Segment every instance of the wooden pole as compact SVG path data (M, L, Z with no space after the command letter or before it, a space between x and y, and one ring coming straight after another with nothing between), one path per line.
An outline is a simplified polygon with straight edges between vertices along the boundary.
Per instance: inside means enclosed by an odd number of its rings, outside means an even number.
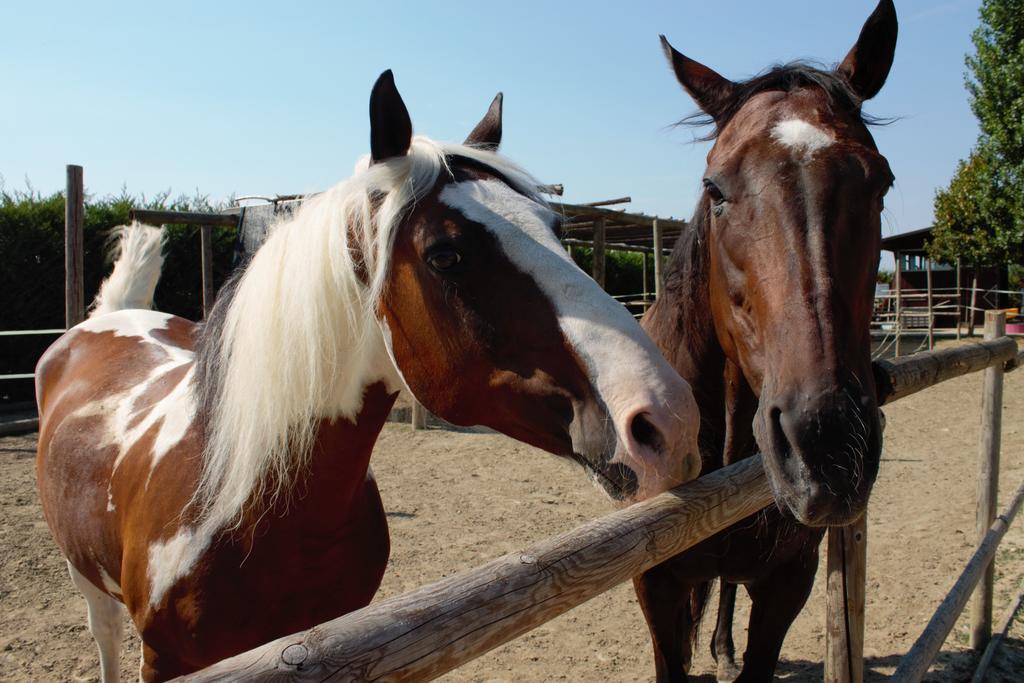
M961 274L961 260L959 256L956 260L956 282L957 310L956 339L961 340L961 328L963 316L963 300Z
M895 357L899 357L901 353L902 310L901 287L902 272L901 263L901 251L895 251L895 272L894 276L895 288L895 323L894 321L896 339L895 340Z
M606 232L605 251L621 251L631 253L653 253L652 247L621 242L608 242ZM583 239L571 238L562 239L562 243L568 247L573 246L579 246L593 249L594 245L593 241Z
M592 207L601 207L625 203L629 203L632 201L630 196L624 196L624 197L585 203L581 206Z
M233 680L243 673L246 679L338 680L422 681L432 679L514 638L667 559L771 503L772 498L759 455L711 473L671 491L610 514L469 571L439 581L402 596L379 602L304 632L282 638L184 678L189 681Z
M180 212L176 211L134 209L129 212L129 219L152 225L176 224L193 225L204 225L234 227L238 227L240 209L227 209L225 213Z
M642 280L643 282L642 287L643 309L645 313L648 309L648 281L647 254L641 254L642 262Z
M976 305L978 286L978 274L979 268L976 262L972 267L972 284L970 302L970 307L968 313L969 320L968 327L968 336L973 337L975 333Z
M652 223L654 258L655 298L656 302L661 297L664 285L664 274L662 248L662 230L659 222L656 218Z
M414 397L413 400L411 410L411 423L413 430L422 430L427 428L427 416L428 412L422 404Z
M985 675L997 648L1008 632L1014 619L1024 600L1024 585L1011 603L1000 623L1000 627L986 647L971 679L971 683L984 683Z
M211 225L200 225L201 251L202 298L204 317L208 317L213 307L216 295L213 278L213 241Z
M604 217L599 217L594 219L592 260L592 277L604 290L605 286L606 260L605 243L606 225Z
M84 285L84 191L83 167L76 165L66 165L65 223L65 324L68 329L85 320Z
M934 348L934 323L933 300L932 271L932 259L926 255L927 308L928 314L928 349L931 350Z
M985 369L982 403L982 431L979 455L979 473L977 489L976 530L979 546L995 518L998 492L1003 384L1003 364L997 364ZM991 636L994 571L994 563L990 563L985 570L983 581L976 592L971 611L972 618L971 647L983 651ZM1005 336L1005 312L986 311L984 337L987 342Z
M1000 643L1006 638L1014 619L1024 600L1024 587L1017 594L1017 596L1007 609L1007 613L1002 616L1002 620L999 624L999 629L988 643L978 662L978 666L971 678L971 683L983 683L985 679L985 673L992 662L992 657Z
M828 532L826 605L826 655L824 665L824 680L829 683L863 683L863 657L866 581L866 512L858 521L846 527L831 527Z
M982 542L951 589L934 614L924 631L907 654L903 658L890 680L895 683L918 683L927 672L970 597L972 591L994 556L999 544L1024 501L1024 482L1018 488L1010 506L991 526Z

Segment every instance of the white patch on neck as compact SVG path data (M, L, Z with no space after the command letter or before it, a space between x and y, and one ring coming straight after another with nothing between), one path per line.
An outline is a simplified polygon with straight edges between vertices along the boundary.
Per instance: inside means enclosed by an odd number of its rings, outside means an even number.
M393 339L391 331L386 319L383 316L377 319L384 344L384 349L393 370L389 377L385 377L386 388L390 392L397 391L403 388L411 394L413 393L399 367L393 349Z
M771 131L771 137L781 144L802 155L802 161L806 162L819 150L825 149L834 144L835 140L829 133L801 119L789 119L778 122Z

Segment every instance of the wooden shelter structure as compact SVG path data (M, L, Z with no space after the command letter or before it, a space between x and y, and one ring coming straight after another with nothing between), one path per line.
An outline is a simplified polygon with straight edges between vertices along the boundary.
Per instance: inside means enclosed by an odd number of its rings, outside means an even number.
M643 292L625 296L624 305L641 306L644 311L661 292L664 282L663 261L687 225L686 221L607 208L611 206L631 202L631 197L625 197L583 204L550 201L551 208L565 218L562 241L571 255L574 247L591 248L593 253L592 276L604 289L607 251L623 251L643 254ZM263 200L264 204L231 207L216 213L192 213L137 209L130 212L133 219L152 224L188 224L200 226L202 238L204 311L212 307L214 293L208 272L212 259L211 232L214 227L234 227L240 231L239 250L251 253L258 247L269 225L280 211L292 211L302 199L296 195L280 195L273 197L243 197L239 200ZM652 263L654 278L654 298L647 290L649 259ZM549 193L561 194L561 185L540 188ZM253 231L245 232L249 221L256 223Z
M627 301L623 303L642 304L644 311L651 302L647 290L647 269L648 255L652 256L654 274L655 300L664 286L663 260L687 226L687 221L607 208L608 206L630 202L630 196L615 199L583 204L551 202L552 208L566 218L563 241L571 255L574 246L588 247L593 250L592 276L604 289L605 285L606 257L608 251L622 251L642 254L644 290L640 301Z
M927 254L926 246L931 238L932 226L883 238L882 250L894 253L895 269L890 292L876 296L875 322L895 335L896 354L900 355L901 337L907 333L927 334L927 349L933 348L936 334L961 336L962 324L967 323L968 334L973 335L976 322L982 322L985 311L999 309L1004 305L1003 295L1008 293L1008 271L1006 267L980 266L958 262L953 265L938 263ZM970 283L964 282L966 274L971 277Z

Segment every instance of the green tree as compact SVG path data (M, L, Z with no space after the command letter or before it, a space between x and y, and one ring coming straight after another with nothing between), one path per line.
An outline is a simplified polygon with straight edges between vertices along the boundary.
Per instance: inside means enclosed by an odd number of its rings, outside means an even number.
M928 250L933 257L952 264L958 257L968 264L987 265L1020 262L1022 258L1021 222L1014 219L1011 205L998 171L998 163L985 148L974 150L968 160L960 162L949 187L937 192L934 206L935 224Z
M1024 0L983 0L980 10L981 23L971 36L976 52L966 58L968 70L966 81L973 111L978 119L981 132L977 145L968 159L961 161L949 186L937 192L935 200L935 227L929 253L940 261L951 262L959 257L973 264L1004 264L1024 262Z

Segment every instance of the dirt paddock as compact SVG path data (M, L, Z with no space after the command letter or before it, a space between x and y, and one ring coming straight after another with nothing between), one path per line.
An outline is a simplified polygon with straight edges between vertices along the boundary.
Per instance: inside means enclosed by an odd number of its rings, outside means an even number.
M393 555L378 598L389 597L473 566L609 511L609 505L573 466L497 435L440 431L413 432L404 425L388 424L372 460L391 524ZM982 374L975 374L943 384L887 407L888 424L881 470L869 510L867 628L865 649L868 680L884 680L913 642L972 551ZM97 680L97 655L84 621L84 602L73 590L62 560L41 517L34 482L35 436L0 438L0 679L15 681ZM449 681L650 680L654 675L647 633L630 586L625 584L446 676ZM785 680L821 680L824 648L824 565L821 561L813 595L786 639L778 675ZM1024 370L1006 376L1000 510L1024 476ZM1024 575L1024 520L1017 519L997 554L996 620L1019 589ZM927 680L956 681L969 679L976 657L967 648L969 619L962 616ZM1024 680L1024 621L1019 615L1008 642L997 656L991 680ZM139 643L132 633L122 656L123 674L129 681L137 676ZM713 668L704 635L693 672L710 681ZM748 602L740 590L736 635L738 651L743 650Z

